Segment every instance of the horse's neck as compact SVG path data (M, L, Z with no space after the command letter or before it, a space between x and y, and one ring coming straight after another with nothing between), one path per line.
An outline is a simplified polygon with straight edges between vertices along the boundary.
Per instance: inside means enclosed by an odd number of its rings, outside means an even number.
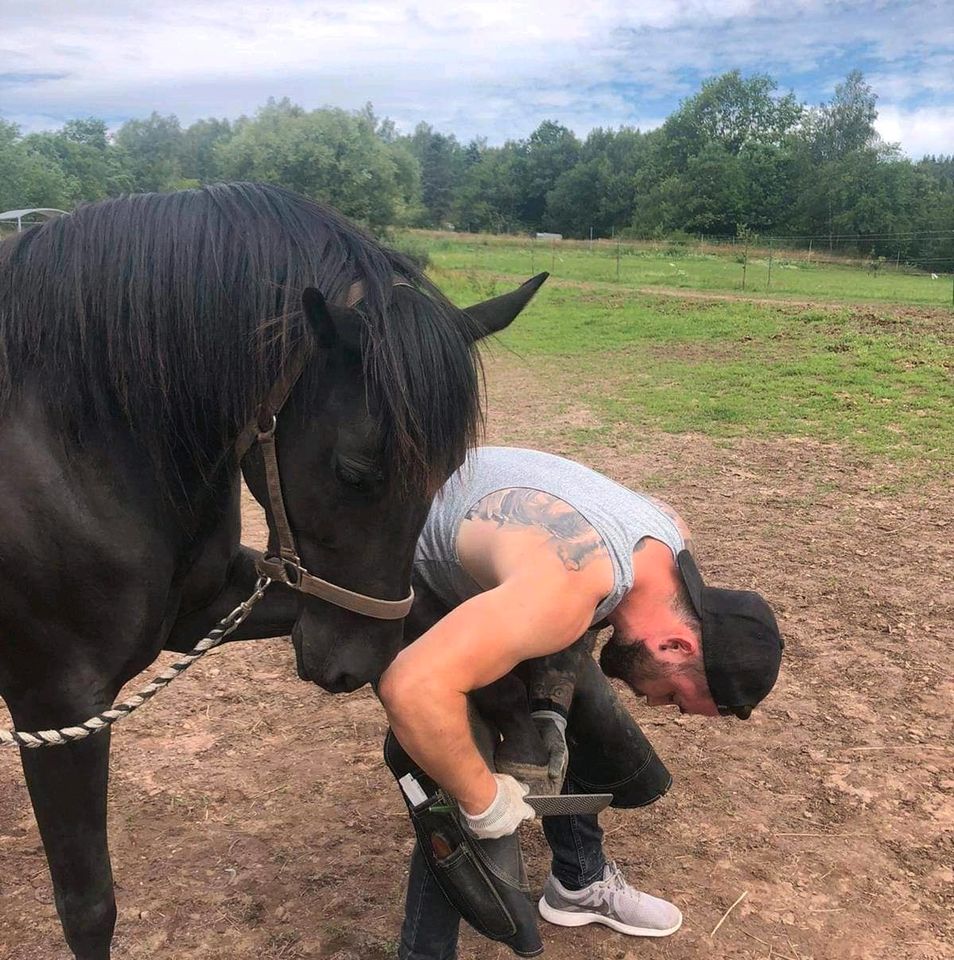
M0 462L13 465L0 476L0 489L12 509L6 512L26 514L34 537L55 543L61 534L77 545L86 539L95 553L108 542L120 553L126 548L116 537L133 538L156 547L161 543L171 557L190 549L223 510L229 495L229 478L220 475L211 484L188 470L164 485L145 447L119 418L82 427L77 436L51 420L40 398L29 390L24 390L18 400L0 412ZM0 541L10 534L12 525L0 518Z

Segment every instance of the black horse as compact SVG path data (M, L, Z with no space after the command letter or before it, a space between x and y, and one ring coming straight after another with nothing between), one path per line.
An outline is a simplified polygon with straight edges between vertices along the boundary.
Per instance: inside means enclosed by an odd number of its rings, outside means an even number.
M237 183L166 195L133 196L97 203L23 233L0 245L0 587L0 692L20 730L74 725L110 706L123 683L147 666L162 648L188 649L200 638L209 613L245 600L257 578L256 557L239 546L239 470L268 512L276 554L275 516L260 445L247 448L246 435L274 438L281 469L280 489L299 555L277 564L291 582L312 573L379 600L395 601L408 595L414 544L434 492L461 461L480 424L479 373L474 344L483 334L506 327L544 279L467 311L456 309L406 259L376 243L334 212L279 188ZM56 904L68 943L78 960L108 959L116 912L106 832L109 732L66 746L22 751L23 766L52 874ZM335 639L352 639L359 649L397 650L402 623L373 619L276 585L277 621L264 608L244 626L244 637L280 632L291 616L299 674L332 689L352 689L366 668L337 660Z

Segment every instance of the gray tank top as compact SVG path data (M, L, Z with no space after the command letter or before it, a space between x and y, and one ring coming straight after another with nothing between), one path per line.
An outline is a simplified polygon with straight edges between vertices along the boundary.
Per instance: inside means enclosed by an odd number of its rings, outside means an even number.
M459 471L450 478L435 499L416 548L415 572L449 609L485 590L463 568L457 553L458 531L468 511L486 496L503 489L522 488L543 492L566 502L585 518L603 540L614 569L614 587L594 611L593 624L609 615L633 586L632 554L638 542L648 536L667 544L675 556L684 546L683 538L673 520L653 501L580 464L561 457L528 449L484 446L473 450Z

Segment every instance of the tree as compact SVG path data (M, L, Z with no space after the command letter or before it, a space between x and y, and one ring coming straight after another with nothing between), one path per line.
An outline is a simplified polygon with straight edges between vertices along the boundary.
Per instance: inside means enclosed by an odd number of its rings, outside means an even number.
M791 93L776 97L777 82L763 73L744 78L737 69L715 78L704 81L700 93L682 102L677 110L664 123L661 143L671 167L677 172L684 171L691 157L699 155L706 146L714 143L729 155L738 155L745 147L755 143L782 144L801 119L803 108Z
M578 163L561 175L547 195L547 220L557 231L580 237L587 237L591 227L597 236L604 236L629 226L634 216L636 175L647 159L647 136L638 131L626 127L616 131L597 128L590 133L582 145Z
M502 147L488 148L473 143L467 150L468 162L457 195L454 213L455 224L463 230L475 232L484 231L507 232L524 228L519 216L520 187L518 181L524 156L524 144L519 141L508 141Z
M844 82L836 86L834 96L830 102L822 105L811 114L809 128L815 155L819 161L825 162L842 158L856 151L879 148L882 143L874 125L878 115L876 106L877 96L865 81L860 70L852 70Z
M784 226L796 202L798 171L792 142L776 144L755 141L740 152L738 159L741 179L740 218L736 223L741 222L756 232L767 233L778 230Z
M328 108L308 112L287 100L268 102L252 119L244 118L236 123L233 138L217 147L216 153L223 175L235 179L252 179L280 184L306 195L333 205L347 215L376 228L393 224L408 205L409 179L417 177L416 168L409 166L407 151L402 154L377 136L377 123L367 110L356 113Z
M804 110L791 93L777 97L777 83L763 73L745 78L736 70L704 82L699 93L683 101L658 131L647 137L647 158L636 176L636 212L632 224L642 234L660 230L683 230L735 234L739 223L766 228L776 226L792 193L793 165L788 161Z
M163 191L173 189L182 176L181 160L183 149L183 136L178 118L174 115L163 116L154 111L146 120L132 119L125 122L116 133L116 143L126 154L135 189L142 191Z
M135 189L135 183L126 153L120 148L110 146L105 122L95 117L69 121L58 131L32 134L24 139L24 144L29 151L46 159L61 170L68 184L68 207L84 201L94 201Z
M179 151L179 165L181 174L203 183L209 183L221 179L217 153L217 149L232 138L232 124L226 119L209 118L197 120L182 133Z
M61 131L62 137L67 141L91 147L103 153L107 151L109 144L108 129L106 123L101 119L93 117L67 120Z
M558 123L549 120L541 123L529 138L515 166L520 190L517 215L519 220L532 230L554 227L547 217L547 194L554 186L560 176L572 168L579 158L580 143L572 131Z
M454 195L459 186L465 163L463 150L454 136L446 136L436 132L427 123L419 123L411 137L406 138L407 147L419 163L422 210L421 225L439 226L450 219L454 201Z
M29 142L21 137L17 125L0 120L0 210L39 207L69 208L77 191L76 184L55 161L32 148Z
M936 264L954 253L954 157L927 157L915 165L901 156L898 146L882 142L875 129L877 97L857 70L837 86L830 101L808 110L789 94L780 95L772 77L732 72L707 80L655 131L593 129L582 142L562 124L547 119L528 137L490 148L482 138L465 144L423 122L409 135L399 135L392 120L377 118L370 103L354 113L330 108L309 111L287 99L271 100L251 117L198 120L183 131L176 117L158 115L127 121L112 139L102 119L72 118L60 130L22 136L15 126L0 122L0 201L7 206L48 205L63 207L133 189L168 190L231 177L275 182L328 202L375 229L397 223L437 226L451 221L466 230L510 231L548 229L575 236L604 235L630 227L646 236L682 230L735 235L740 224L763 234L854 234L863 252ZM937 234L886 245L879 234L932 232Z
M876 96L859 71L855 70L836 89L830 102L808 112L805 119L801 149L797 211L802 228L810 233L827 232L830 238L843 232L874 232L877 215L866 200L870 185L876 181L879 165L900 162L899 148L881 140L874 126L877 117ZM890 219L886 215L880 219L885 223Z
M603 158L595 158L578 164L563 173L557 180L553 188L546 195L547 217L548 225L552 225L555 231L569 236L586 237L592 227L599 236L605 229L598 212L605 188L607 161Z

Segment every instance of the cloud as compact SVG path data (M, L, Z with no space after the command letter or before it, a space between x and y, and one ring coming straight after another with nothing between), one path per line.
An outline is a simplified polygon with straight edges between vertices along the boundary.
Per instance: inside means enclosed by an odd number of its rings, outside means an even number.
M65 78L66 74L60 73L24 72L9 72L7 73L0 73L0 90L21 85L34 84L52 80L60 80Z
M900 143L907 154L914 159L919 159L926 154L954 155L954 104L943 107L927 107L911 110L905 110L892 106L882 107L876 124L879 134L887 141Z
M183 120L250 113L270 96L288 96L308 107L332 104L354 109L369 100L406 130L422 119L465 139L480 134L494 142L528 133L544 118L558 119L582 133L593 126L655 125L706 77L734 68L770 73L811 103L829 97L834 84L856 65L877 79L894 109L914 117L929 97L943 108L954 101L954 30L945 0L925 0L919 4L870 0L612 0L590 5L574 0L460 0L454 4L441 0L273 0L267 5L247 0L165 0L151 5L125 0L64 4L59 0L34 0L29 4L4 5L4 44L19 81L1 87L0 115L29 128L58 125L69 117L93 114L114 122L152 112L175 113ZM904 137L917 128L901 124Z

